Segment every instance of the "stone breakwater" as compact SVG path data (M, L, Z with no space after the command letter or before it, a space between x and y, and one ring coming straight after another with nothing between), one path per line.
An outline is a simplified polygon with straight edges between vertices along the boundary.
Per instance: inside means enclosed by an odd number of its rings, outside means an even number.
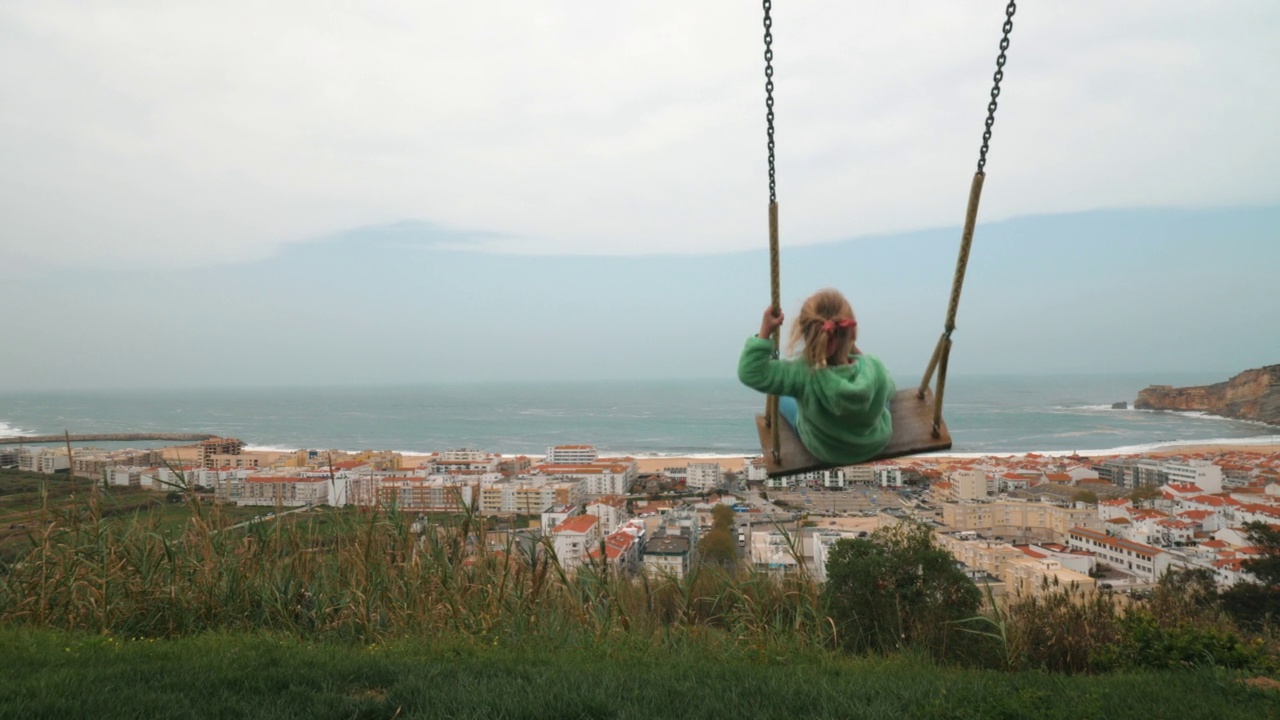
M186 433L100 433L96 434L70 434L70 442L117 441L129 442L134 441L199 441L217 437L210 434ZM0 437L0 444L32 444L62 442L66 440L66 435L29 435L23 436Z
M1205 386L1175 388L1167 385L1154 385L1140 391L1134 409L1189 411L1200 411L1229 418L1262 422L1280 426L1280 364L1255 369L1247 370L1233 377L1228 381Z

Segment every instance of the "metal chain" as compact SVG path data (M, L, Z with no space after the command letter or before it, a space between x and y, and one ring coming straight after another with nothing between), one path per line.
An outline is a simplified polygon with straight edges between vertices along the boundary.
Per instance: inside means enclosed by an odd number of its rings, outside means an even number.
M985 128L977 168L978 173L984 172L989 145L1000 93L1000 84L1003 79L1003 68L1006 62L1006 53L1010 43L1009 36L1013 28L1013 17L1016 11L1016 0L1009 0L1006 10L1006 20L1003 25L1003 36L1000 42L1000 52L996 61L996 68L993 78L993 85L990 95L991 99L988 106L988 113L985 123Z
M766 82L767 132L769 195L771 204L776 202L775 143L774 137L775 133L774 129L773 70L772 64L773 54L771 47L772 39L771 0L763 0L764 20L763 19L765 48L764 57L766 63L765 72Z

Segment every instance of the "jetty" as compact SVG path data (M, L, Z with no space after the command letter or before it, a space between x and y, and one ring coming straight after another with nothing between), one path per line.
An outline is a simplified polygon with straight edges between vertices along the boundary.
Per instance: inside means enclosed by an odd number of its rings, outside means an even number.
M119 441L125 442L158 440L163 441L200 441L217 437L217 435L197 433L114 433L72 434L69 438L71 442ZM29 435L19 436L0 437L0 445L53 443L67 441L67 435Z

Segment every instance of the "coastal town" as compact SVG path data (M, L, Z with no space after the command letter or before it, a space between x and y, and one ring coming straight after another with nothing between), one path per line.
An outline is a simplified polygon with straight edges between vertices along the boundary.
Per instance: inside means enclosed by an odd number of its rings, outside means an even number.
M554 445L541 457L503 455L476 449L457 449L422 455L383 451L252 451L238 438L212 438L193 445L143 450L110 450L40 446L0 450L0 466L45 474L69 473L109 488L135 488L194 496L205 502L262 507L258 521L275 521L281 514L325 507L391 507L419 518L418 528L468 512L494 521L485 539L493 548L527 547L548 541L562 567L572 570L586 563L604 563L622 573L687 574L698 560L700 540L713 524L713 509L720 504L734 510L739 563L770 573L810 572L821 581L830 548L840 539L864 537L882 527L908 521L925 523L973 581L996 593L1032 593L1063 586L1143 593L1169 568L1206 569L1223 588L1250 578L1242 563L1258 554L1241 526L1251 521L1280 525L1280 454L1265 446L1189 448L1142 456L921 456L777 478L768 478L762 458L658 458L602 457L591 445Z

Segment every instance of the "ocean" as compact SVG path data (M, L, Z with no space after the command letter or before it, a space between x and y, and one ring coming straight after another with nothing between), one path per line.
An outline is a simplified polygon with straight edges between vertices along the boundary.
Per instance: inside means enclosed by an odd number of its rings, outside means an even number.
M541 454L552 444L592 444L608 455L738 455L759 453L752 416L763 408L763 397L730 380L714 380L288 388L0 393L0 435L127 432L198 432L238 437L254 448L373 449L421 453L465 447L509 454ZM1140 452L1164 445L1228 440L1275 446L1280 428L1193 413L1112 410L1112 403L1132 400L1153 378L1131 375L1080 375L1072 376L949 377L944 414L954 439L953 454L1095 451ZM1162 384L1191 385L1221 381L1223 377L1190 374L1157 378ZM107 449L163 443L93 443ZM913 382L903 377L900 388Z

